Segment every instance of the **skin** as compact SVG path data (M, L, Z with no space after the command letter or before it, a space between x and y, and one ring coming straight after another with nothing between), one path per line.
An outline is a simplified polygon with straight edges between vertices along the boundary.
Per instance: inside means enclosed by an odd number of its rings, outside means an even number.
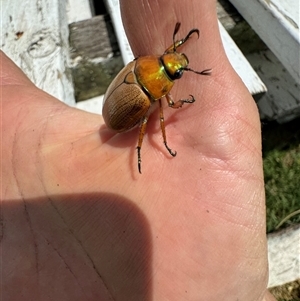
M155 1L128 0L121 2L125 28L135 54L140 55L161 53L170 45L175 22L183 22L177 38L183 38L191 28L200 28L200 40L194 37L180 50L189 56L191 69L200 70L213 68L211 77L187 73L176 83L172 93L174 99L184 98L193 93L197 101L178 110L165 109L166 130L169 146L178 153L176 158L170 158L162 142L157 109L151 116L142 148L142 175L138 174L136 152L138 129L117 135L107 129L100 115L86 113L69 107L35 87L17 67L1 52L2 155L1 160L2 177L1 190L1 250L2 266L1 293L4 300L75 300L128 301L239 300L248 301L275 300L267 291L267 252L265 226L265 207L261 147L260 122L256 106L251 96L226 59L219 37L215 12L215 1Z

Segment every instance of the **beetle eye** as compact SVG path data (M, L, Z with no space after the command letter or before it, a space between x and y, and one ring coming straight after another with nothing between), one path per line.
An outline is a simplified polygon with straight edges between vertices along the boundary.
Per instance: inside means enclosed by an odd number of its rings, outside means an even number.
M176 70L174 74L173 73L173 78L176 79L180 79L182 77L183 73L184 70L181 68L177 70Z

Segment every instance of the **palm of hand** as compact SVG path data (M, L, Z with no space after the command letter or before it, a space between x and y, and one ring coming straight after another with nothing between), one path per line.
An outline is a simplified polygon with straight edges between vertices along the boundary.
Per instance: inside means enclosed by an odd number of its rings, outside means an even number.
M109 132L104 125L101 117L69 108L32 86L9 60L7 70L8 85L3 88L3 128L5 129L3 158L7 158L2 167L5 173L3 212L5 229L3 239L4 271L10 274L4 275L6 292L13 299L29 295L34 299L49 296L63 300L172 300L193 300L201 297L205 300L231 300L237 298L244 300L257 300L265 291L266 265L263 188L258 117L254 103L239 80L229 67L226 77L204 78L200 89L196 78L183 77L177 88L201 94L196 103L179 111L166 110L167 134L170 146L179 152L175 159L169 158L161 142L160 130L153 114L142 149L143 175L137 173L135 147L138 134L136 130L119 135ZM10 73L17 76L14 85L10 82ZM234 94L230 81L235 81ZM18 281L18 290L13 285ZM265 271L258 275L257 270Z

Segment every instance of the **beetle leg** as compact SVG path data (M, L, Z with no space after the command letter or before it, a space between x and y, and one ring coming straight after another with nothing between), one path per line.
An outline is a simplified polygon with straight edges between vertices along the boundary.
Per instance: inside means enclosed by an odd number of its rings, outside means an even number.
M194 29L190 30L186 37L180 40L175 41L175 37L179 30L181 23L179 22L177 22L175 26L175 28L173 34L173 44L166 49L165 52L165 53L172 52L176 52L176 49L180 46L184 44L190 37L193 33L196 33L198 35L198 39L200 34L198 29Z
M164 97L166 97L169 107L174 108L180 108L182 107L184 103L194 103L195 101L195 99L193 95L190 95L191 99L181 99L175 102L174 101L170 93L169 93Z
M148 116L144 116L142 119L141 127L140 127L138 143L137 149L138 163L138 168L140 175L141 173L141 149L143 141L143 140L146 130L148 119L149 118Z
M160 111L160 123L163 139L164 144L168 151L173 157L176 156L177 152L176 151L174 152L171 150L167 144L166 134L165 129L165 125L163 112L163 108L161 103L161 99L159 99Z

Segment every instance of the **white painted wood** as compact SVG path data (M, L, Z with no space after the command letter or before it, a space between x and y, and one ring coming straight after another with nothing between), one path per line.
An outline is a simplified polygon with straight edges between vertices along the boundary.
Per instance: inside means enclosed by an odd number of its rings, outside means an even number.
M247 55L247 58L267 87L268 91L257 102L260 112L261 118L265 118L271 120L276 120L280 122L286 122L291 120L300 115L300 85L296 84L294 78L285 69L276 56L269 50L263 51Z
M68 0L66 6L67 15L68 21L69 24L75 22L86 20L92 18L92 12L89 0Z
M286 283L294 281L300 278L300 224L291 228L286 229L278 233L275 233L268 235L268 248L269 270L269 282L268 287L273 287L285 284Z
M71 75L67 68L68 57L69 53L68 46L68 30L65 7L65 2L58 0L35 0L27 1L19 0L1 1L1 48L26 74L38 87L68 104L73 106L75 103Z
M102 95L100 96L76 103L76 108L92 113L102 114L102 109L103 99L104 95Z
M300 84L300 33L299 28L300 24L299 17L299 0L230 0L230 1L256 32L274 53L290 73L296 82Z
M126 65L135 58L133 54L126 35L125 32L122 21L121 16L120 9L119 0L104 0L105 3L108 11L111 17L114 27L115 31L118 41L121 53L123 59L124 65Z
M267 91L267 89L265 85L254 70L250 64L236 45L225 29L219 21L219 27L224 48L227 56L232 66L238 74L252 95L263 93Z

